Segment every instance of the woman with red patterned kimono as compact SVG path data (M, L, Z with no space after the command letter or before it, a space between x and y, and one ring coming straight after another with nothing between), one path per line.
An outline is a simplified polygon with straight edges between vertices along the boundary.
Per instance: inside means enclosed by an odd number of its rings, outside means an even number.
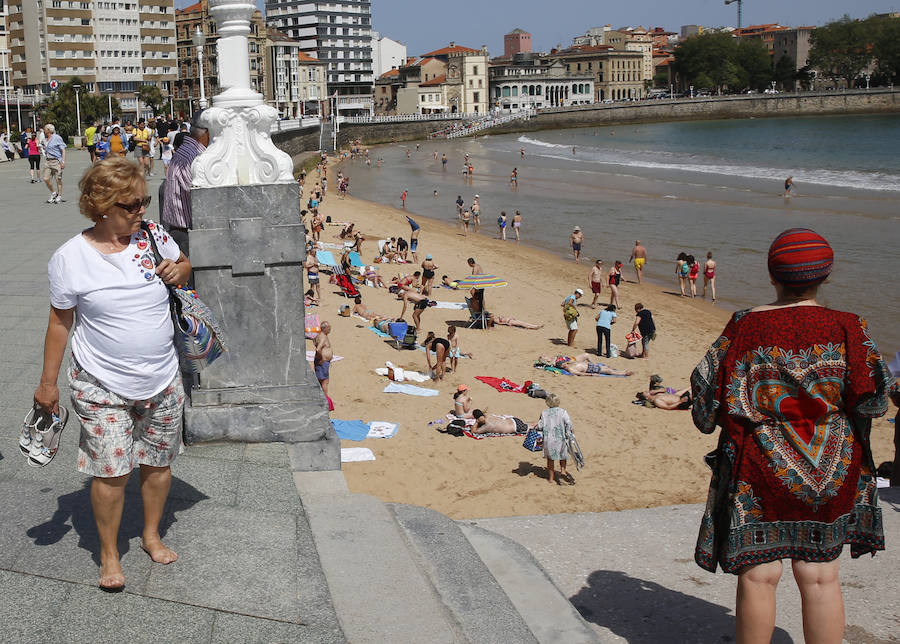
M833 253L826 240L808 229L791 229L778 236L769 249L768 268L777 296L775 303L737 312L692 374L693 420L704 434L722 428L717 449L707 457L713 471L708 500L695 551L696 563L714 573L717 566L738 576L736 608L738 642L769 642L775 626L775 593L782 570L782 559L789 558L801 596L805 642L841 642L845 623L837 561L844 544L850 544L852 557L885 549L869 436L872 418L885 414L890 375L867 330L866 321L853 314L827 309L816 302L817 289L832 269Z

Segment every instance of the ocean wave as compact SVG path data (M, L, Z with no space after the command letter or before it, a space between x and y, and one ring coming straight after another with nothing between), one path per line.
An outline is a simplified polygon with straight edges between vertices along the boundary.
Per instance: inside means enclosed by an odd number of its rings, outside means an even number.
M536 139L533 139L527 136L523 135L516 140L520 143L524 143L537 146L551 148L570 148L573 147L568 145L556 144L547 142Z
M618 158L578 158L537 152L538 156L582 163L591 163L639 168L681 171L768 180L779 179L792 175L795 183L804 183L854 189L882 191L900 191L900 177L884 173L838 170L817 169L813 170L773 168L724 164L709 164L660 162L625 156Z

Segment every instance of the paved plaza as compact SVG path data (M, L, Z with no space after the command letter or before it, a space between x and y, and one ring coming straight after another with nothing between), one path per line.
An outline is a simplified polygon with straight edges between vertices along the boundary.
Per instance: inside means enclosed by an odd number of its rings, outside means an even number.
M173 465L173 488L164 519L165 539L182 557L171 566L154 565L139 547L140 501L135 478L129 483L120 546L128 586L123 594L105 594L98 589L98 543L89 500L89 479L74 470L79 427L73 419L64 433L59 457L45 469L28 468L17 447L17 437L41 371L43 338L48 315L47 262L53 250L88 224L77 209L77 180L87 166L87 153L70 149L62 204L48 205L45 185L28 183L27 162L0 163L0 349L4 358L0 368L0 495L4 501L0 529L0 639L4 642L91 642L103 639L137 642L548 641L725 642L734 640L734 576L708 574L692 562L693 545L702 508L694 505L605 513L503 518L453 522L418 508L385 505L370 497L346 493L340 473L307 480L292 471L283 444L191 446ZM900 566L900 491L891 489L882 496L888 551L854 561L845 552L842 573L847 609L847 642L894 643L900 630L900 597L897 592ZM802 642L799 599L787 568L779 594L777 642ZM590 625L584 632L559 604L550 618L528 605L554 603L537 592L547 574ZM158 178L151 179L151 217L156 219ZM61 402L69 401L61 382Z

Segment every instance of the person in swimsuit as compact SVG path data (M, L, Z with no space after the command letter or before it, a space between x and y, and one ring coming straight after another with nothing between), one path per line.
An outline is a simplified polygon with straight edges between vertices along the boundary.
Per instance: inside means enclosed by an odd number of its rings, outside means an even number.
M465 355L471 358L473 354L469 353L463 354L460 349L459 338L457 334L457 329L455 325L448 325L447 332L447 338L450 343L450 350L449 354L450 362L450 370L456 372L459 358Z
M468 235L470 220L471 214L470 216L470 211L467 209L462 212L462 221L464 229L465 234L466 238Z
M608 284L610 292L610 305L615 305L617 309L619 308L618 293L618 287L621 277L621 270L622 262L617 260L608 273Z
M500 239L505 241L506 239L507 216L505 211L501 211L500 215L498 218L498 226L500 234Z
M654 390L643 392L637 392L636 397L638 400L651 403L654 407L665 410L684 410L691 409L693 404L690 388L687 388L670 394L664 389Z
M684 268L687 256L683 251L678 256L676 262L675 273L676 277L679 281L681 294L682 297L686 297L685 289L686 285L687 272Z
M406 262L407 260L409 246L404 238L397 238L397 251L399 256L402 261Z
M496 314L491 314L488 318L488 326L490 327L496 325L510 326L515 327L532 330L536 330L542 328L543 324L533 324L510 317Z
M331 329L330 323L325 321L320 324L320 332L315 339L314 372L330 405L330 398L328 398L328 386L330 378L330 363L333 357L333 352L328 335Z
M584 376L604 375L625 376L633 375L632 371L613 369L602 363L591 361L591 355L584 353L577 356L540 356L538 362L545 365L549 365L568 372L573 375Z
M418 293L412 290L404 290L402 294L403 306L399 319L402 319L405 314L409 302L413 302L414 306L412 316L416 330L419 330L421 325L421 314L429 305L429 300L427 296Z
M425 295L430 295L436 270L439 267L433 262L432 255L428 254L422 263L421 266L423 270L422 275L422 288L420 292Z
M591 308L595 308L599 296L602 290L602 281L603 277L602 270L602 260L596 258L595 264L589 275L589 281L593 297Z
M647 260L647 253L645 247L641 244L640 240L636 240L631 256L629 258L629 262L633 261L636 272L638 283L642 283L642 270Z
M713 259L712 253L708 252L706 257L707 257L704 267L704 282L703 286L702 297L705 298L708 284L711 288L712 302L716 302L715 273L716 263Z
M406 215L406 218L411 228L410 239L410 247L409 249L413 257L413 261L418 261L417 256L418 239L420 227L413 219Z
M579 226L575 226L571 234L570 239L574 257L576 263L579 263L580 254L584 240L584 236Z
M691 297L694 298L697 296L696 281L699 275L700 267L699 263L693 255L688 255L686 262L688 266L688 277L690 284Z
M785 180L784 187L784 197L790 197L790 193L793 186L793 179L791 175Z
M471 270L471 275L479 275L484 274L482 267L477 263L473 257L469 257L467 260L467 263Z
M480 225L480 197L476 194L474 198L471 210L475 231L477 231Z
M453 414L458 418L473 418L472 412L474 404L468 393L469 387L463 383L457 386L457 391L453 393L454 405Z
M448 162L446 155L447 154L442 154L441 160L442 166L442 170L446 171L446 166Z
M514 185L514 187L517 187L518 173L517 168L514 168L510 176L510 183Z
M472 415L476 420L475 426L470 429L471 433L476 434L526 434L531 427L524 421L515 417L505 417L492 414L489 416L485 415L481 409L474 409Z
M445 373L445 363L450 351L450 344L447 339L436 337L433 331L429 331L425 340L422 345L425 349L426 361L428 366L429 372L434 371L434 378L442 381ZM434 351L436 356L436 361L433 367L431 361L431 352Z
M408 194L408 190L404 189L401 194L401 198L402 208L405 209L406 205L406 201Z
M517 242L520 241L520 230L522 219L520 212L517 210L513 218L513 228Z
M304 265L307 271L307 280L311 289L315 290L315 296L317 300L321 297L319 280L318 261L316 257L316 252L314 247L310 246Z

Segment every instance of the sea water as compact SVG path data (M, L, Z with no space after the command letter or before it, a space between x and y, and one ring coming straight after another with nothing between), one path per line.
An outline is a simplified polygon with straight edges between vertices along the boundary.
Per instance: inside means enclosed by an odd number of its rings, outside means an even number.
M717 305L734 309L772 301L773 293L766 271L766 253L771 240L786 227L810 227L826 237L835 249L835 269L820 293L825 305L865 315L884 354L891 355L900 347L900 291L895 280L900 231L900 115L849 115L839 116L728 120L609 126L498 135L443 141L395 144L371 150L372 166L356 161L345 166L354 196L396 206L402 189L408 189L407 211L445 220L456 220L456 197L460 195L468 206L477 193L482 205L482 234L496 236L499 211L523 213L522 241L571 257L568 234L578 224L586 234L583 255L586 275L594 257L606 263L627 260L635 240L640 239L650 255L643 275L677 296L679 290L673 273L678 252L693 254L702 263L710 250L717 262ZM462 173L464 155L468 153L475 172L470 178ZM794 187L790 197L784 197L784 180L793 175ZM508 181L514 167L518 172L518 187ZM634 280L633 268L625 267L625 279ZM398 224L397 236L406 236L409 230ZM448 164L442 167L440 155L447 154ZM427 236L419 243L427 250Z

